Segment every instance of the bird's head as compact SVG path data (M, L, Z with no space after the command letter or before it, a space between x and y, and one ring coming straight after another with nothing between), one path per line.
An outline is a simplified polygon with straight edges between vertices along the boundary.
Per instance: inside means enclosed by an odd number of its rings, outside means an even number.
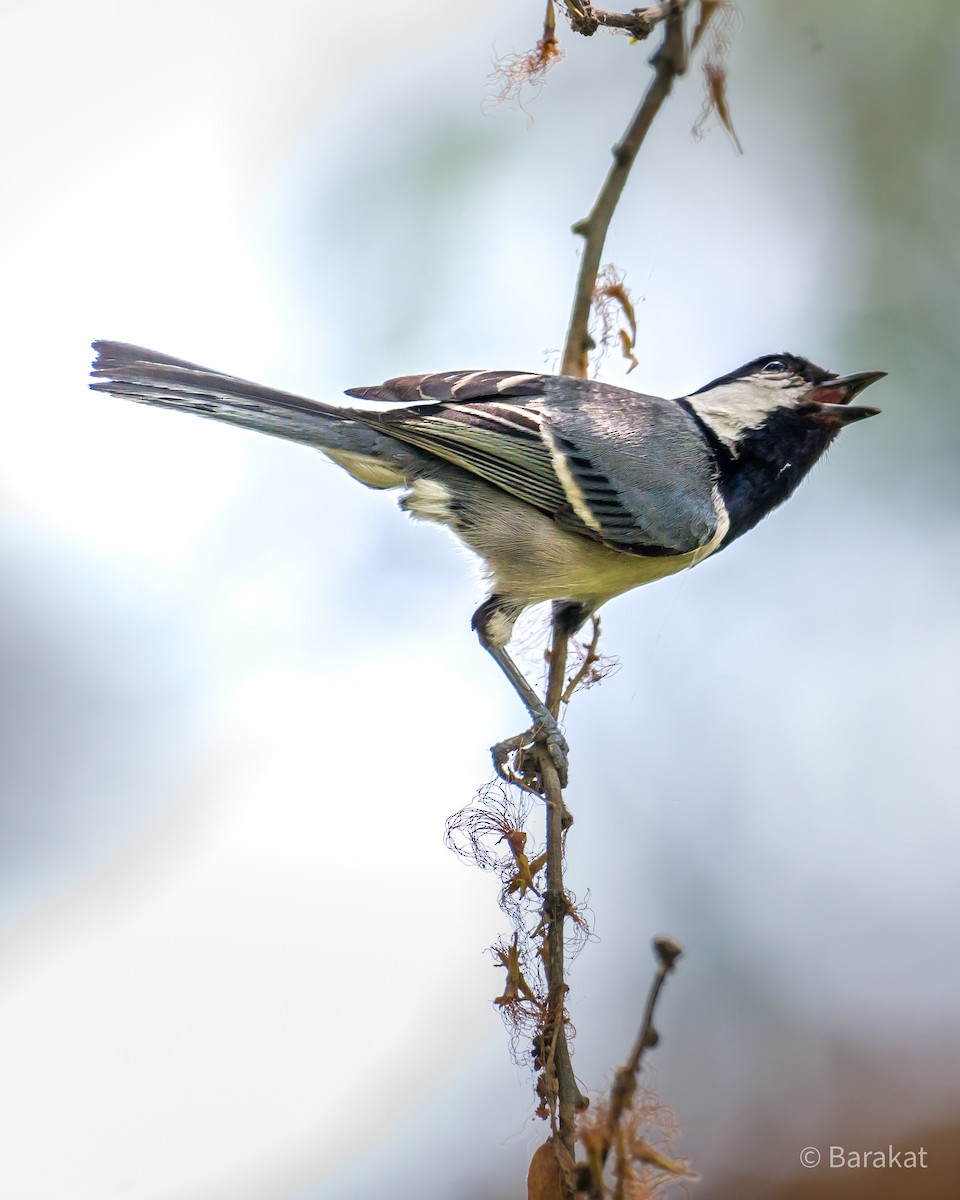
M686 400L715 443L718 463L718 482L729 512L730 528L726 541L734 540L790 495L844 426L877 414L880 409L850 403L858 394L887 373L874 371L838 376L794 354L770 354L756 359L691 394Z
M852 405L851 401L868 386L883 377L885 372L864 372L843 376L828 371L797 355L782 353L762 356L698 389L687 398L697 414L721 443L736 458L746 442L755 443L753 435L765 430L770 436L798 426L823 439L822 452L842 426L877 414L880 410L874 407Z

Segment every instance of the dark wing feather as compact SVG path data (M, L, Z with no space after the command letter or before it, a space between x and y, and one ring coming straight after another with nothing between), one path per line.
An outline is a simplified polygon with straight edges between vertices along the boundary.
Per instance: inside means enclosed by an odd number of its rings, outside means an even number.
M380 386L350 389L345 394L370 401L403 406L379 413L351 409L351 416L474 474L509 493L551 514L566 503L566 496L552 466L549 448L542 442L538 413L524 402L543 395L545 377L521 372L460 371L390 379Z
M460 400L493 399L500 397L521 397L542 395L544 376L521 372L499 371L460 371L453 372L403 376L390 379L377 386L348 389L346 395L366 400L395 404L441 403Z
M567 496L554 468L549 448L541 438L536 417L529 410L492 402L485 404L446 404L420 408L393 410L382 415L353 412L355 418L365 421L401 440L462 468L551 515L567 505Z

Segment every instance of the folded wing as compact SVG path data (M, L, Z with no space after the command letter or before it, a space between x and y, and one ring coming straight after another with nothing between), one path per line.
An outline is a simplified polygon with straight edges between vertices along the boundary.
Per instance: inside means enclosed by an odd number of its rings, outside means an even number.
M401 377L374 388L353 389L347 395L395 406L384 411L351 409L351 416L473 474L550 515L561 527L627 552L651 556L692 552L708 544L717 534L720 515L713 483L715 468L710 450L695 420L681 402L646 396L594 382L546 375L477 371Z

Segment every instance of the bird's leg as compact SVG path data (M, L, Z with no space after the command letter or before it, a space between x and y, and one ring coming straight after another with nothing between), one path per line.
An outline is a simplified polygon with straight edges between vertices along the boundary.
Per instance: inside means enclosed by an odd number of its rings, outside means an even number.
M584 623L591 615L594 610L589 606L581 604L575 601L559 600L553 602L552 609L552 616L555 627L568 639L578 632Z
M492 749L494 764L498 774L506 778L504 770L507 757L530 739L543 743L555 766L562 786L566 786L568 767L568 746L555 717L549 710L505 649L505 642L521 608L510 604L501 597L493 594L478 608L473 617L472 623L481 643L501 669L526 707L534 723L530 731L496 744Z
M562 788L566 786L568 770L568 746L555 718L528 682L505 649L493 646L485 646L487 650L498 664L527 708L534 723L532 729L523 734L496 744L492 749L494 763L499 774L503 775L503 767L507 757L530 738L543 742L557 771Z

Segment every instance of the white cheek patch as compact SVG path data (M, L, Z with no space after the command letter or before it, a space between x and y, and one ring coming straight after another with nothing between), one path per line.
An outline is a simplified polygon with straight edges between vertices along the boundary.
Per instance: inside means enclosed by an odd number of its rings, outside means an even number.
M690 396L690 402L698 415L717 437L735 454L737 444L745 431L758 428L777 409L790 407L795 398L793 389L785 387L772 378L767 384L759 384L755 377L749 381L735 380L714 389L705 396Z

